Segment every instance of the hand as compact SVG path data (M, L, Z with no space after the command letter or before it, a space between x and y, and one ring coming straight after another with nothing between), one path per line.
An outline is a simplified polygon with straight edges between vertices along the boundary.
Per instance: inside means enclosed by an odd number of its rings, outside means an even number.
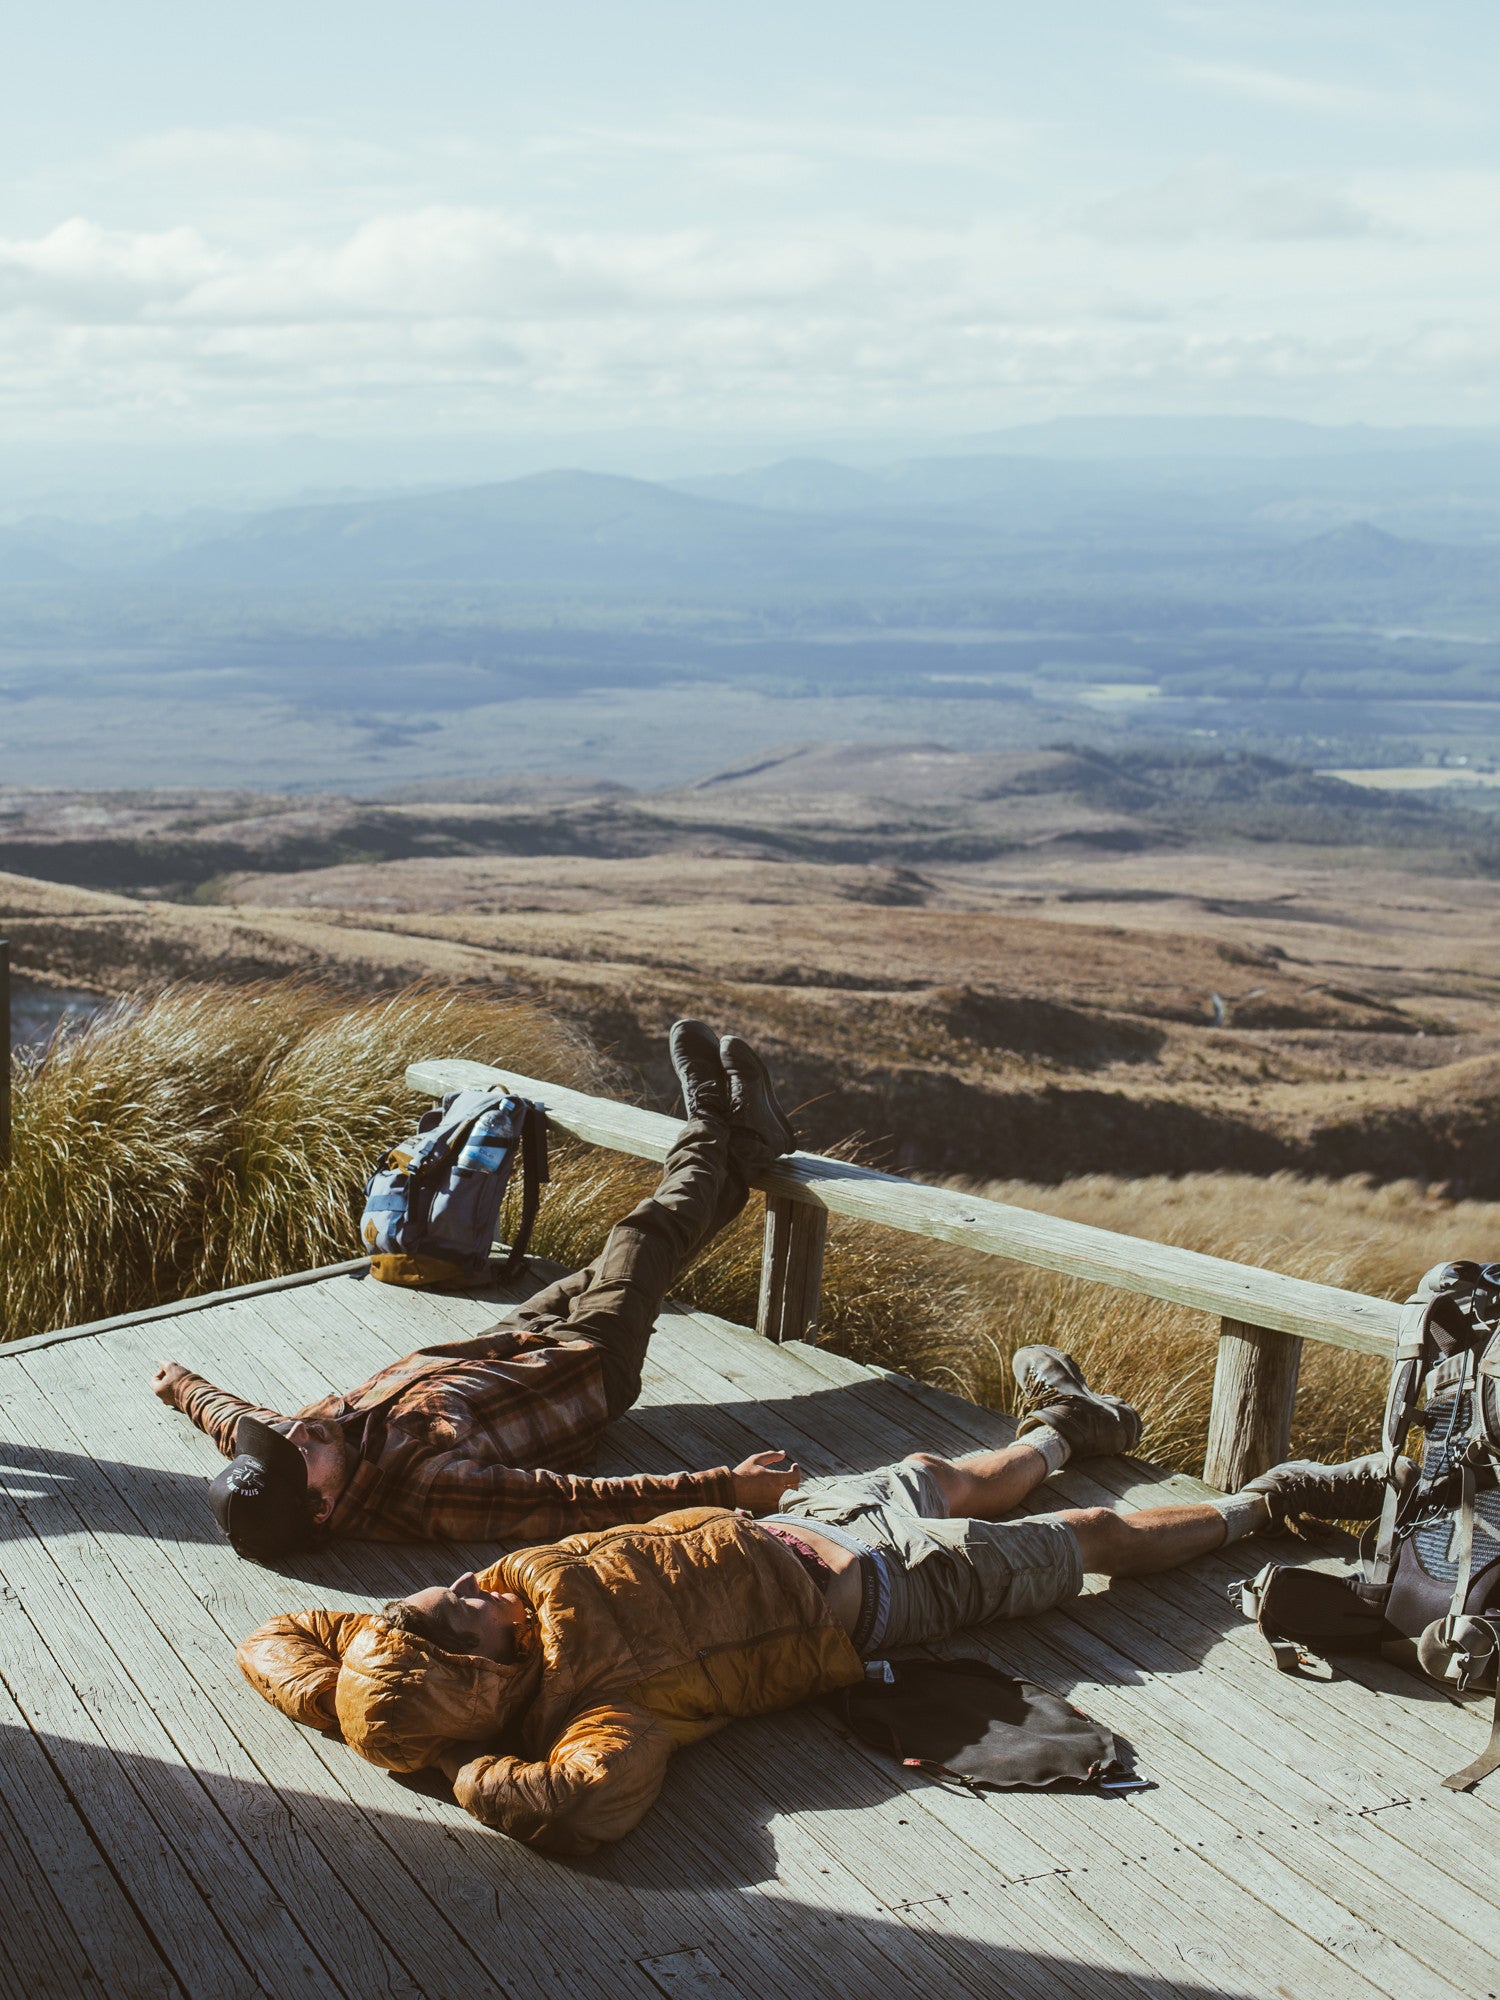
M153 1393L166 1404L175 1405L177 1384L190 1373L182 1364L173 1361L165 1361L159 1364L153 1376L151 1385Z
M799 1486L803 1477L800 1465L785 1463L786 1454L778 1450L757 1453L733 1468L732 1477L735 1504L754 1513L764 1513L775 1509L785 1493Z
M486 1747L480 1743L470 1743L450 1745L437 1755L436 1764L450 1784L455 1782L459 1772L478 1757L487 1754Z

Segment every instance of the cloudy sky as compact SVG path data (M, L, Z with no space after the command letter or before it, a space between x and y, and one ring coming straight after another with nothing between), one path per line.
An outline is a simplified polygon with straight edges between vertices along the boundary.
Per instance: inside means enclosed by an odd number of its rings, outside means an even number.
M187 0L52 0L11 16L0 84L0 439L27 440L597 432L631 427L770 433L971 431L1060 413L1246 411L1385 423L1500 423L1500 11L1491 0L1057 1L1039 9L986 0L548 0L265 0L235 10Z

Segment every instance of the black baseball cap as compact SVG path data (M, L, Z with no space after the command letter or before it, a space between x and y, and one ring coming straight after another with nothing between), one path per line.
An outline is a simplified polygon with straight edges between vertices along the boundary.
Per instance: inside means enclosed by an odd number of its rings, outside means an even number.
M298 1550L312 1540L306 1463L299 1449L284 1435L256 1418L242 1415L235 1431L236 1456L209 1485L209 1503L221 1529L239 1554L263 1561Z

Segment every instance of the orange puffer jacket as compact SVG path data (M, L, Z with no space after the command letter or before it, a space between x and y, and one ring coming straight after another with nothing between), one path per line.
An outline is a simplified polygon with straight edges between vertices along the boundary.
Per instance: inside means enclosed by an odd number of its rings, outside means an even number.
M515 1591L534 1611L535 1637L520 1662L506 1666L441 1652L362 1613L297 1613L274 1619L241 1645L238 1660L252 1685L296 1720L326 1728L331 1695L345 1739L371 1760L393 1769L420 1769L458 1741L495 1742L518 1730L520 1754L480 1754L461 1769L453 1785L458 1802L487 1825L555 1852L580 1855L633 1829L656 1798L672 1751L710 1733L732 1717L768 1713L862 1678L861 1660L803 1569L784 1546L745 1517L717 1509L695 1509L517 1551L479 1575L482 1588Z

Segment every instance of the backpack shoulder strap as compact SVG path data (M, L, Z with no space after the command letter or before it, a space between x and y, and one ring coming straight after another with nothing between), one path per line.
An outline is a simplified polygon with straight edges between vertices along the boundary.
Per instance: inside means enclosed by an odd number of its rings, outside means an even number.
M1497 1685L1491 1732L1486 1746L1470 1764L1452 1773L1441 1781L1443 1788L1456 1792L1467 1792L1500 1767L1500 1685Z
M519 1275L524 1265L539 1205L541 1186L550 1180L545 1106L527 1099L521 1139L522 1199L521 1213L507 1258L494 1274L497 1282L505 1282Z
M1431 1363L1430 1323L1435 1300L1420 1293L1405 1304L1399 1324L1395 1359L1382 1425L1386 1488L1372 1553L1365 1572L1368 1583L1382 1588L1390 1584L1394 1558L1397 1517L1401 1496L1395 1470L1414 1416L1421 1385Z

